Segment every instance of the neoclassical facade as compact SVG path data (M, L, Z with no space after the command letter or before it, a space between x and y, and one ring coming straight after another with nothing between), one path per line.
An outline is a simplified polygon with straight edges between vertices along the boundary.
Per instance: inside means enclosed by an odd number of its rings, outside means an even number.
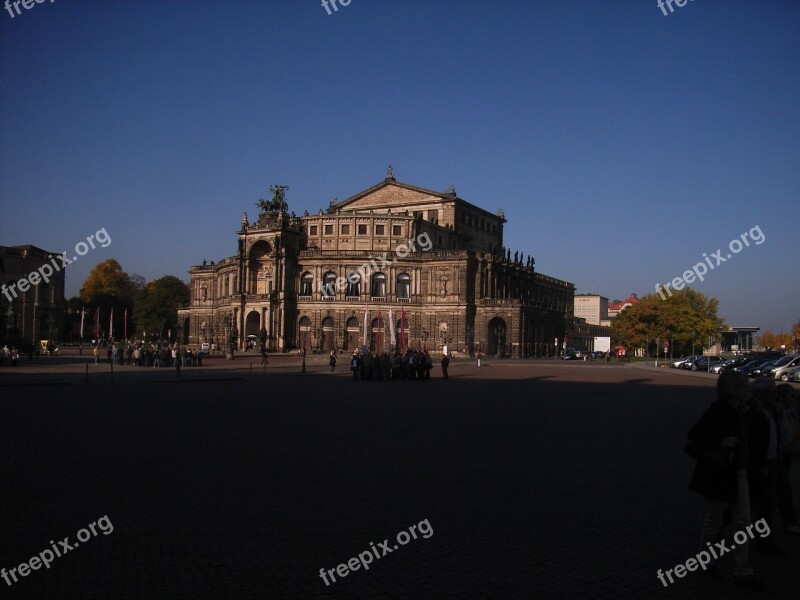
M238 232L238 254L215 263L193 266L190 271L190 305L179 311L185 344L214 343L220 346L232 338L239 348L248 340L265 341L272 352L303 348L309 351L351 351L365 344L375 351L411 345L439 353L446 344L450 350L514 356L551 356L573 319L573 284L536 272L533 259L503 248L504 214L493 214L458 197L454 189L438 192L395 181L391 169L383 181L315 215L288 215L282 202L264 208L252 224L245 213Z

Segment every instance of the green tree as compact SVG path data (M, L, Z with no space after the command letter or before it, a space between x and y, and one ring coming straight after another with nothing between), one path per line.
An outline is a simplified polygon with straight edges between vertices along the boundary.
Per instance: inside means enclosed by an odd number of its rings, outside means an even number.
M189 303L189 288L185 283L175 276L168 275L145 284L135 295L133 317L137 335L146 332L150 335L166 339L168 328L174 332L179 330L177 309Z
M671 340L673 356L684 355L692 352L694 339L694 351L698 352L708 345L709 337L717 337L724 326L723 322L717 315L719 301L715 298L710 298L690 288L675 292L666 300L662 300L658 294L649 294L640 299L640 302L622 312L612 323L612 342L616 345L622 345L631 350L647 347L648 355L661 351L664 340ZM659 338L659 349L654 345Z

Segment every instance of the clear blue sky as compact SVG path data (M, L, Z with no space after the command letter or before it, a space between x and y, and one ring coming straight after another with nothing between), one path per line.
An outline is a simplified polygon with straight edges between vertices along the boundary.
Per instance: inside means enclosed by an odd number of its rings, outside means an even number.
M318 0L265 1L59 1L37 4L13 18L3 9L0 19L0 245L28 244L62 252L104 226L113 241L108 248L93 250L67 271L67 295L75 294L93 265L110 257L149 280L170 273L188 280L189 265L234 255L241 212L256 213L255 203L275 183L287 184L290 210L314 212L380 181L390 162L399 181L443 191L452 182L460 196L491 211L502 207L507 214L506 245L535 256L538 271L573 282L579 292L596 292L614 299L654 291L655 284L671 280L730 241L758 224L767 241L744 249L693 287L720 299L721 315L729 323L779 331L800 319L798 212L800 189L800 2L771 0L695 0L665 17L654 1L402 1L356 0L329 16Z

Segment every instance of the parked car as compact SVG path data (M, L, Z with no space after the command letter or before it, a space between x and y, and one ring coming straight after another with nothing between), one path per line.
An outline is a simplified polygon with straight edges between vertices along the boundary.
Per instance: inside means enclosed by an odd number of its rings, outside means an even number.
M784 370L779 377L781 381L796 381L800 380L800 366L794 366Z
M722 359L717 356L703 356L695 359L688 367L693 371L710 371L710 368L713 366L722 364Z
M723 361L718 364L712 365L710 369L711 372L715 374L720 374L725 371L728 367L727 362L729 361Z
M691 365L692 365L694 361L702 357L702 355L695 355L688 357L681 362L680 363L678 368L685 369L691 369Z
M783 357L774 362L767 373L774 379L780 379L784 371L793 367L800 366L800 354L796 354Z
M748 373L748 377L758 377L763 375L768 374L769 368L774 364L775 360L769 360L765 361L751 369Z
M572 351L574 352L565 352L563 360L567 361L568 360L582 360L582 356L577 352Z
M744 365L736 367L734 370L741 372L749 377L754 377L753 371L759 368L763 365L767 363L773 361L756 360L752 360Z

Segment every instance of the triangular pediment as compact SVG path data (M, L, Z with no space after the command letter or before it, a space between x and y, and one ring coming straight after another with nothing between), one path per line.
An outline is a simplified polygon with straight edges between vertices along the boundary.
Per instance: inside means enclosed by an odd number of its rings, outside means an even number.
M434 204L440 204L444 201L452 201L456 198L451 194L437 192L391 180L386 180L330 207L334 210L371 210L382 211L388 209L394 210L407 208L412 211L416 207L422 207Z

